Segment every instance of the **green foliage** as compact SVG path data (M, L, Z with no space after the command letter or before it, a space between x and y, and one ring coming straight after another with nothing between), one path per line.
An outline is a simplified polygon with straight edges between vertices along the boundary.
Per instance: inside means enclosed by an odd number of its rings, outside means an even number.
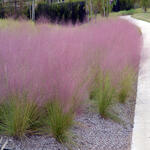
M134 9L129 9L131 10L124 11L120 11L121 15L132 15L136 12L135 11Z
M92 6L94 14L99 13L100 13L104 16L109 16L110 11L112 10L114 4L115 5L116 4L116 0L113 0L110 4L110 1L108 0L93 0L92 2ZM90 0L87 1L90 2ZM90 6L90 3L89 4Z
M1 103L0 108L0 131L1 133L19 138L21 138L36 131L36 127L38 124L39 112L38 107L35 102L31 101L33 100L28 99L28 96L25 94L21 95L15 94L16 95L11 95Z
M99 112L102 117L107 118L110 116L109 109L110 107L113 103L113 99L115 95L115 89L112 84L111 81L110 75L108 73L104 74L100 72L99 72L96 77L95 80L95 85L90 96L91 96L91 98L95 100L97 105L98 109Z
M100 116L107 117L108 117L108 113L107 112L113 101L114 92L115 92L114 88L112 87L111 82L109 76L106 75L105 77L102 77L101 81L100 79L99 87L98 91L96 95L96 99L98 103L98 105L99 113L102 115Z
M0 18L4 18L5 17L5 13L4 9L0 3Z
M134 81L135 81L135 74L133 70L129 68L127 68L124 70L123 71L121 75L120 84L119 82L120 88L118 94L118 96L119 102L124 103L125 103L126 100L130 93L131 93Z
M60 3L55 3L50 5L46 3L39 3L36 8L36 20L41 16L43 16L50 20L52 22L65 22L72 21L73 25L74 24L78 21L83 22L85 19L86 15L85 6L85 2L83 1L78 1L74 2L70 2Z
M147 19L146 22L149 18L150 21L149 16L150 9L147 9L147 13L144 13L142 8L138 8L136 9L125 10L117 12L113 12L109 15L113 16L117 16L128 15L134 15L132 16L138 19L142 18L140 19L142 20L143 18L143 21L145 17Z
M71 126L73 123L74 113L70 110L65 112L63 109L61 104L57 101L51 101L53 102L48 102L45 106L45 110L43 123L45 128L44 127L44 131L47 133L50 133L58 140L56 141L63 142L67 140L67 137L68 133L67 135L68 130Z
M129 10L133 8L134 8L134 4L135 2L134 1L136 0L119 0L119 9L122 10Z
M28 18L26 16L29 5L29 4L31 1L32 0L28 0L28 6L26 2L27 1L21 0L6 0L8 1L3 0L3 1L1 0L0 3L0 18L14 17L12 18L16 19L20 17L24 18Z
M140 0L141 7L143 7L144 11L147 12L147 9L150 5L150 0Z

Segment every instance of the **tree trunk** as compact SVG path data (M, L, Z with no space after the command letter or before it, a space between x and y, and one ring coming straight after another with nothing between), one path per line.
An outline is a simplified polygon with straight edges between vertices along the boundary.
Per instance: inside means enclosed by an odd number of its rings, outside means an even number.
M145 5L144 10L145 14L147 11L147 7Z
M21 0L20 3L20 12L19 17L21 13L22 16L22 14L23 6L24 2L25 1Z
M35 21L35 0L32 0L32 21Z
M29 8L30 15L30 19L32 19L32 3L30 3Z
M89 21L89 6L87 0L86 1L86 12L88 21L87 19L88 23Z
M92 6L92 0L90 0L90 14L92 18L93 9Z
M103 7L104 13L103 11L104 14L104 18L106 16L105 11L105 0L103 0Z
M109 0L107 0L107 18L109 15Z
M17 12L17 4L16 0L15 1L15 9L14 7L15 11L15 16Z

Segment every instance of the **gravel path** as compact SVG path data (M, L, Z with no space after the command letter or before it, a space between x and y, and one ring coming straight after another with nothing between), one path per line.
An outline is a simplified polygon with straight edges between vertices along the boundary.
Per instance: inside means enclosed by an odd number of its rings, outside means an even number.
M91 109L91 106L87 106L82 112L76 119L76 124L71 130L73 136L72 137L72 146L71 146L73 150L130 150L132 129L133 127L133 119L135 102L135 98L131 98L126 104L118 104L118 105L114 107L115 111L119 114L120 119L124 121L124 123L122 124L117 123L111 120L105 120L98 115L98 114L94 109ZM23 141L18 141L11 138L3 137L3 139L1 143L4 143L7 138L9 140L7 145L6 148L16 150L69 150L66 147L58 143L55 139L51 137L41 136L31 136L30 138Z

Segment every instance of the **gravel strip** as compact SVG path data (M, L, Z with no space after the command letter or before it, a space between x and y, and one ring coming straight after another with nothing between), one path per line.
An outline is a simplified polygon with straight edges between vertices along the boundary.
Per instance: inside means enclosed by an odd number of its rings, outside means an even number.
M117 112L119 117L125 123L118 123L111 120L106 120L100 117L96 111L90 110L89 111L89 107L87 107L83 111L76 119L77 124L71 129L72 135L71 146L73 150L130 150L132 130L133 128L133 124L134 110L135 102L132 97L132 99L128 100L126 104L118 104L114 108L115 112ZM45 136L40 136L36 135L26 139L23 141L19 141L12 138L4 137L3 138L0 144L4 144L6 139L8 139L8 143L6 146L7 149L16 150L68 150L68 148L63 145L58 143L54 138Z

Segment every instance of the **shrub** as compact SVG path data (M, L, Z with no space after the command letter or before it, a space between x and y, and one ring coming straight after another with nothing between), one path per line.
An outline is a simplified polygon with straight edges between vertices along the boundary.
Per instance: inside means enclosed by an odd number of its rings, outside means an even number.
M39 112L38 107L34 101L27 98L29 97L25 94L21 95L15 94L14 96L14 94L9 96L1 103L0 108L0 132L7 135L16 137L17 138L21 138L26 136L26 135L34 133L36 131L36 127L38 124Z
M4 9L0 3L0 18L4 18L5 17L5 13Z
M23 19L27 19L27 16L29 19L30 15L29 17L30 12L29 11L28 6L24 5L21 9L15 9L15 6L13 6L18 4L14 2L15 3L11 6L8 6L8 4L4 4L4 7L1 2L0 4L0 18L6 18L10 17L16 19L21 19L19 18Z
M121 15L132 15L136 12L135 11L134 9L129 9L131 10L121 11L120 10Z
M68 130L71 126L73 123L74 114L71 109L68 111L64 111L64 107L60 104L60 102L55 100L55 101L50 102L46 103L44 116L44 120L43 121L46 133L52 133L52 134L59 142L63 142L67 140L67 134Z
M135 4L134 0L119 0L115 3L117 4L113 7L113 11L118 11L125 10L129 10L134 8L134 2Z
M79 2L71 2L59 3L55 3L50 5L46 3L39 3L36 9L36 21L41 16L47 17L51 22L55 22L57 21L59 23L65 22L66 23L70 21L74 24L78 21L81 22L85 21L86 13L85 6L85 2L83 1Z
M150 5L150 0L141 0L140 3L141 7L143 7L145 13L146 11L147 13L147 10Z

